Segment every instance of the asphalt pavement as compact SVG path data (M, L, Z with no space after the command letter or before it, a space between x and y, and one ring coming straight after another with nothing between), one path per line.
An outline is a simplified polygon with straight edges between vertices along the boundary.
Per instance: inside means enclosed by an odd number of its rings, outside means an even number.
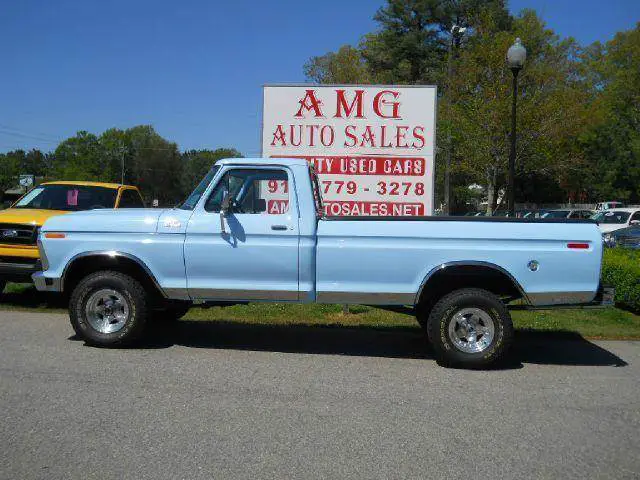
M573 335L519 334L512 358L499 369L484 371L453 370L437 366L417 329L274 327L187 321L159 330L141 347L129 349L97 349L74 339L65 314L0 311L0 479L189 479L440 478L640 478L640 343L627 341L588 341Z

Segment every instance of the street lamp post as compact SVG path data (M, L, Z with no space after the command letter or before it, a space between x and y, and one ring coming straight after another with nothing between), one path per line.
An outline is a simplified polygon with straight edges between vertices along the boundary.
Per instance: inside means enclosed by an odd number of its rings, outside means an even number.
M520 38L516 38L514 44L508 49L507 56L507 63L513 74L513 92L512 107L511 130L511 147L509 159L508 194L508 210L511 217L515 216L515 169L516 147L516 118L517 96L518 85L517 81L519 72L522 68L526 59L526 49L521 43Z

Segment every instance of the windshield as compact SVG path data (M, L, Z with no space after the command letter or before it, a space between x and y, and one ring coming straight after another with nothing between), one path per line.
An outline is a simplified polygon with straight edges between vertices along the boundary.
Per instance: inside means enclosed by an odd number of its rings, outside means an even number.
M547 212L542 215L542 218L567 218L569 214L569 211L565 210L557 210L555 211L551 211Z
M607 211L596 214L591 218L599 223L604 224L625 224L629 217L631 213L630 212L616 211Z
M41 185L35 188L22 197L12 208L25 208L70 211L76 211L103 208L114 208L118 190L114 189L94 186L68 185L50 184L52 185Z
M185 210L193 210L207 188L215 176L220 167L218 165L214 165L197 186L194 190L185 201L179 208Z

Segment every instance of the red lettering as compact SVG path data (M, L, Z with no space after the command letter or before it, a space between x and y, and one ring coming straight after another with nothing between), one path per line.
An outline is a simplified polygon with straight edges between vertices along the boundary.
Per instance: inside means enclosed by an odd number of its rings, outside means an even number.
M304 117L303 110L309 111L313 110L315 117L323 117L321 109L322 102L317 99L315 95L315 91L311 89L307 89L304 97L298 102L300 105L298 112L295 115L295 117L302 118Z
M385 143L386 137L386 129L387 127L383 125L382 127L381 125L381 138L380 147L385 148L392 148L393 144L389 141L388 143Z
M376 146L375 141L375 134L374 134L371 126L366 126L364 133L362 135L362 139L360 143L361 148L362 147L366 145L364 144L370 144L371 148Z
M399 92L389 90L385 90L380 92L374 97L373 106L374 111L379 117L384 118L389 118L400 119L399 110L400 102L396 101L389 101L382 97L389 94L393 96L394 100L398 98ZM381 106L392 105L392 114L388 115L384 114L381 110Z
M423 204L419 203L389 202L353 201L347 200L345 201L328 201L324 202L325 214L331 216L356 216L360 215L383 216L417 216L424 215L425 208Z
M342 118L342 109L347 118L351 116L351 114L355 107L356 111L355 118L364 118L363 113L363 100L364 90L355 90L355 96L350 105L348 105L345 95L345 90L336 90L337 98L337 102L335 118Z
M319 125L308 125L309 133L310 137L309 146L315 146L315 142L314 137L315 132L319 127Z
M357 144L357 138L354 132L354 131L356 127L355 125L349 125L345 127L345 136L348 137L345 141L344 144L345 147L355 147Z
M332 126L326 125L321 128L320 132L320 136L321 142L323 146L327 147L332 145L335 137L335 134ZM324 134L328 131L328 138L327 140L327 135Z
M290 144L293 146L300 146L302 141L302 125L290 125ZM296 129L298 132L298 137L297 142L296 144L295 133Z
M271 146L275 146L277 141L281 142L280 143L280 146L286 146L286 136L283 128L282 125L278 125L273 135L273 139L271 143Z
M383 175L406 176L422 176L425 170L426 162L426 158L406 157L381 157L359 156L294 156L290 158L300 158L305 159L315 165L318 174L327 175L339 175L343 174L364 175Z
M409 128L408 126L398 126L396 132L396 144L397 148L408 148L409 146L405 141L405 137L407 132Z
M417 149L423 148L425 145L424 131L424 127L420 126L418 126L413 129L413 135L415 139L421 141L418 143L414 142L413 147Z

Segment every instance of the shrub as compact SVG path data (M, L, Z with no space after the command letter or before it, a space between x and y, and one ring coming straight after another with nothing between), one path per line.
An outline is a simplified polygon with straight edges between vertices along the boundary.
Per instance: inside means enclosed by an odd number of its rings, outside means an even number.
M606 248L604 254L602 273L602 280L604 285L615 287L615 301L618 306L629 309L636 312L640 312L640 251L618 248Z

